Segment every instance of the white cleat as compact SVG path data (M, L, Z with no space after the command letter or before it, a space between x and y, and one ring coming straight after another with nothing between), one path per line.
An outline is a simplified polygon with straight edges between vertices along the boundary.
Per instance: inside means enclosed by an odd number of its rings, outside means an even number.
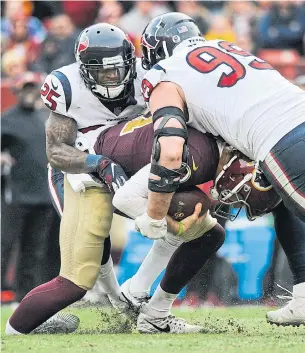
M281 288L285 290L291 294L291 297L287 296L279 296L279 298L285 298L292 299L284 307L274 311L267 312L266 317L268 323L273 324L280 326L296 326L305 325L305 283L301 283L294 286L293 289L293 293L284 288L278 285Z
M162 333L179 334L185 334L200 333L203 329L203 327L196 325L188 324L184 319L178 318L173 315L170 315L164 318L157 318L144 313L145 309L145 305L142 306L137 322L137 329L140 333L147 334L158 334Z
M29 334L65 334L74 332L78 328L80 321L78 317L74 315L67 313L59 312L53 316L36 328ZM23 334L14 329L10 324L8 319L6 326L6 335L23 335Z
M131 279L129 279L123 283L120 288L121 288L122 295L136 307L140 308L142 304L146 303L149 301L150 297L148 294L149 293L142 292L144 293L132 293L130 289L130 285Z
M45 322L32 331L31 334L66 334L74 332L78 327L80 322L80 319L76 316L72 314L63 312L59 312L53 316Z
M121 314L128 318L132 323L136 324L138 315L139 315L139 311L140 307L138 305L134 305L124 294L125 293L121 293L119 300L120 301L115 300L115 301L109 297L109 300L114 308Z

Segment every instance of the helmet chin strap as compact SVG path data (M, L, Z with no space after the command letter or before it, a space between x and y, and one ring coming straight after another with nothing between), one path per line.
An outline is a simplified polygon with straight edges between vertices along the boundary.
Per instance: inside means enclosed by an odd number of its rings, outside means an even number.
M165 58L169 58L170 56L167 48L166 41L163 41L162 44L165 55Z
M107 98L115 98L119 96L122 92L123 91L125 86L124 85L120 85L115 87L106 87L99 85L96 84L92 89L94 91L102 96L102 97Z

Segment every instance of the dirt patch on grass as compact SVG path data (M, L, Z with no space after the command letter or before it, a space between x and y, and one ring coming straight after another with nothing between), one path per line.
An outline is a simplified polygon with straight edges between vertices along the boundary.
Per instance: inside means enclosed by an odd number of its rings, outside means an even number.
M92 307L91 305L90 310L97 312L99 312L99 318L98 323L94 326L96 327L80 329L75 332L78 334L113 334L132 333L133 329L132 323L125 317L121 314L114 310L102 306L98 306Z
M222 318L217 318L209 316L198 324L202 326L203 326L203 328L202 333L209 334L217 334L230 333L243 334L247 334L247 331L244 325L238 320L231 318L226 319Z

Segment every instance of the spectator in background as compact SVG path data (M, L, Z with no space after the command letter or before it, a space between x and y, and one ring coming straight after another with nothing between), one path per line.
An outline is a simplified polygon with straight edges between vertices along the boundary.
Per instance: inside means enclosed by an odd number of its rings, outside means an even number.
M49 73L54 70L60 67L73 63L75 60L74 51L74 47L79 31L76 31L74 26L69 16L63 14L51 18L49 25L49 33L46 39L42 44L42 53L39 60L35 66L35 71L37 71Z
M208 40L222 39L227 41L230 42L235 43L236 41L236 37L231 24L230 20L226 17L222 15L215 15L211 18L209 31L206 33L205 38Z
M26 26L26 30L28 39L32 41L38 45L44 40L46 36L46 32L40 20L35 17L31 16L33 9L33 4L29 1L19 1L6 1L4 8L4 17L1 18L1 35L6 38L11 38L12 34L16 31L16 22L21 20L25 23L17 23L17 32L22 30L21 25Z
M38 18L43 22L49 18L60 14L64 11L62 11L61 1L44 0L42 1L32 1L33 7L33 16L34 16Z
M200 2L204 2L204 6L212 13L215 15L221 13L225 4L225 1L222 0L220 1L215 0L209 1L204 0Z
M170 9L162 4L160 4L156 1L138 1L134 3L134 6L129 12L122 16L121 21L120 19L119 27L134 37L140 38L144 29L149 22L155 17L163 13L171 11Z
M181 12L193 18L196 22L199 28L204 36L207 32L209 27L208 20L210 15L208 10L202 6L201 6L197 0L192 0L194 1L181 1L176 3L176 8L178 12Z
M123 14L123 7L121 3L117 1L100 1L101 4L96 21L96 23L102 22L106 22L119 27L122 14Z
M154 6L154 7L152 10L154 17L158 16L158 15L173 11L173 7L169 4L170 2L171 1L163 0L155 0L154 2L153 0Z
M264 15L271 9L273 1L259 0L256 1L258 17L260 17Z
M24 73L27 69L26 59L24 55L24 53L19 53L16 49L14 50L10 50L4 53L2 57L2 77L8 78L9 80L13 81L15 80Z
M71 18L73 23L78 29L82 29L94 23L94 21L98 12L99 6L99 1L80 1L62 0L62 8L65 14L66 14Z
M244 37L252 36L253 30L256 23L257 17L257 7L250 1L228 1L225 6L224 15L228 17L232 23L233 29L237 38Z
M290 1L280 1L273 4L269 11L259 20L258 27L258 43L261 48L278 49L296 49L301 55L304 54L303 47L303 42L302 42L305 31L305 13L304 8Z
M246 51L251 53L255 53L256 49L255 43L254 43L251 35L249 34L244 34L246 35L238 36L236 37L235 42L236 45Z
M253 40L257 18L257 6L255 6L253 2L249 1L230 1L226 3L224 10L224 14L230 21L232 25L232 28L235 34L235 41L236 45L249 52L255 52L256 48L255 44Z
M18 51L20 56L25 57L28 64L33 63L38 57L40 53L40 42L37 41L34 36L30 35L28 23L28 19L22 15L18 17L16 15L14 19L10 23L10 31L9 35L6 39L6 50L14 49Z
M143 31L146 26L151 19L161 14L172 11L171 9L165 5L163 1L138 1L134 2L134 6L129 12L122 16L119 22L117 23L118 27L122 28L129 35L131 40L135 46L137 56L141 56L141 49L140 45L141 37Z
M47 109L45 109L40 98L40 87L42 80L39 74L26 73L16 85L18 104L3 114L1 134L2 140L1 153L5 152L9 154L13 162L10 167L12 172L5 174L4 183L4 197L6 201L2 203L1 242L1 282L5 287L5 278L13 247L19 238L19 246L15 285L16 289L16 299L19 303L29 290L44 282L49 280L58 274L59 266L59 250L58 245L59 219L52 205L48 191L47 159L45 153L45 122L49 114Z
M116 26L121 27L121 22L120 24L122 13L123 15L123 7L121 3L117 1L113 0L111 1L100 1L101 6L97 16L96 23L102 22L106 22L112 24ZM136 56L140 57L141 55L140 41L140 37L135 37L130 31L126 30L126 33L128 33L130 39L134 45L136 50Z

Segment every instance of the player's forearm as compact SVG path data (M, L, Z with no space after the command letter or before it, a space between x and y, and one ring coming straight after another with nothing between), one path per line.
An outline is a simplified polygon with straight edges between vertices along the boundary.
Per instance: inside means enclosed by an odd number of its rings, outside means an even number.
M77 149L74 146L77 134L77 125L75 121L68 117L52 112L46 124L46 152L50 165L54 168L65 172L74 174L95 172L99 165L101 156L91 155Z
M57 145L52 146L47 152L48 159L51 166L56 169L61 170L65 172L74 174L91 172L90 171L86 162L88 154L79 150L73 147L62 143Z
M162 219L167 215L171 200L174 193L158 193L150 191L149 192L148 197L147 214L152 218L157 220Z

